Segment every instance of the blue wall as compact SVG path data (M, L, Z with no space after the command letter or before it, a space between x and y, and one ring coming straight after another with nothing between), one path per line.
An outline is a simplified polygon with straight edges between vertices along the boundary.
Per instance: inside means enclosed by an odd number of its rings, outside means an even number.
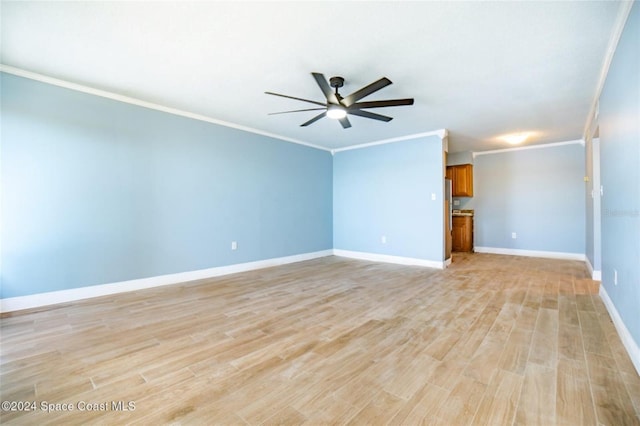
M474 168L475 245L484 247L585 254L585 209L584 186L585 159L584 148L580 143L543 148L509 151L475 156ZM516 232L518 239L511 239L512 232Z
M614 56L601 94L599 119L601 152L601 181L605 191L602 200L602 283L637 345L640 344L640 6L636 3L632 8ZM614 270L618 271L618 285L614 285Z
M594 271L601 272L601 215L600 176L600 143L598 138L594 139L590 137L586 139L585 148L585 166L586 170L585 175L589 178L585 185L586 217L586 239L585 254Z
M470 151L461 151L463 152L448 153L447 158L447 166L453 165L468 164L473 164L474 162L473 153Z
M585 144L585 175L589 180L585 186L585 254L587 259L594 268L595 266L595 253L596 251L595 244L594 225L595 227L594 206L594 199L591 195L591 193L594 189L593 185L594 181L593 158L593 141L589 138Z
M334 248L346 250L406 257L434 261L443 261L443 184L444 170L441 138L435 136L424 138L339 152L334 157ZM386 245L380 241L383 235L388 239ZM436 193L436 201L431 200L431 193Z
M1 298L101 284L332 249L332 157L328 152L36 82L2 73L2 279ZM238 241L238 250L230 251L230 241Z

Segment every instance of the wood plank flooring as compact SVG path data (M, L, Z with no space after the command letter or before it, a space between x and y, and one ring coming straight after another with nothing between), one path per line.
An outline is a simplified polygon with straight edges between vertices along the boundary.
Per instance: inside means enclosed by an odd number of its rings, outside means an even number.
M4 424L264 424L601 425L640 425L640 380L597 293L599 284L588 279L583 262L478 254L457 254L451 267L443 271L330 257L191 283L105 297L3 316L1 320L0 390L3 401L37 402L33 411L2 411L0 421ZM71 404L72 410L59 405L46 413L44 404Z

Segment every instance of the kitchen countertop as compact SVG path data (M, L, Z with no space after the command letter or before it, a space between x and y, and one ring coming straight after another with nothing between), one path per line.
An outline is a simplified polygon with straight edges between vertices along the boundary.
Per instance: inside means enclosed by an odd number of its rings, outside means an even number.
M468 209L470 210L464 210L466 209L461 210L455 209L452 211L452 215L455 216L474 216L474 210Z

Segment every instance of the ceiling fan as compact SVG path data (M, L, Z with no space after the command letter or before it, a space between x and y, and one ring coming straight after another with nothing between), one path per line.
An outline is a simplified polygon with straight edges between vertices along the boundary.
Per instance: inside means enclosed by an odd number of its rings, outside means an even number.
M269 115L308 111L323 111L300 126L307 126L326 116L338 120L344 129L351 127L347 114L387 122L393 119L387 116L367 111L364 109L409 105L414 103L414 98L358 102L361 99L393 83L388 78L384 77L356 91L345 97L339 94L338 89L344 86L344 77L331 77L328 82L322 73L311 73L325 97L327 102L320 102L276 93L270 92L264 92L267 94L297 100L321 106L319 107L271 113ZM330 89L334 88L335 92Z

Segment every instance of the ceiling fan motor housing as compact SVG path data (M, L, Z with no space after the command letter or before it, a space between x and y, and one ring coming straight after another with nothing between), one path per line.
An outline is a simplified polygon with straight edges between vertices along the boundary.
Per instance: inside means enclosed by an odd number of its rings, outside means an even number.
M331 77L329 81L331 87L338 89L344 86L344 78L337 76L333 76L335 77Z

